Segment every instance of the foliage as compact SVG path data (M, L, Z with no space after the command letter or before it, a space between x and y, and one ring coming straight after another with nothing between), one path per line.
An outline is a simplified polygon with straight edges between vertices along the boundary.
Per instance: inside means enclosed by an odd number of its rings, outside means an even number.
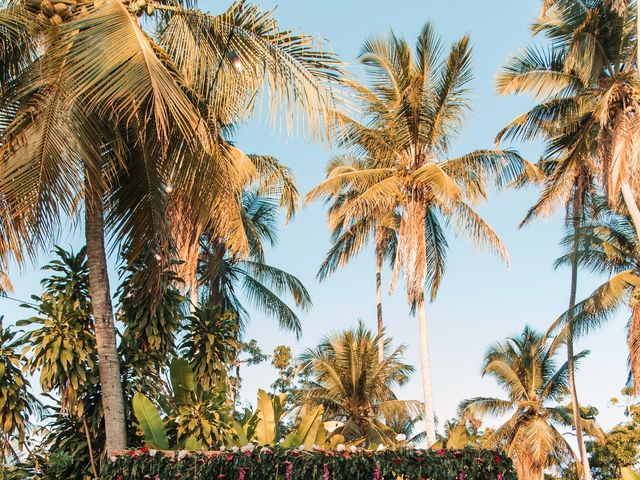
M436 451L403 449L375 452L359 449L352 451L306 451L264 447L238 452L212 452L208 454L190 454L167 457L159 453L145 451L131 451L126 455L121 455L106 463L103 469L103 479L110 480L121 478L143 478L146 474L152 479L156 474L161 478L187 478L191 480L200 480L218 478L253 480L275 479L308 480L363 480L395 478L401 477L414 479L423 478L438 480L464 479L469 480L516 480L510 461L499 452L468 449L464 450L444 450Z
M605 435L603 440L599 442L589 442L587 446L590 456L590 460L595 480L605 480L615 478L620 478L622 467L634 467L640 463L640 425L636 424L634 425L618 425Z
M384 340L385 354L383 361L379 361L378 352L379 335L375 335L360 322L357 328L332 334L324 338L317 347L309 349L300 357L301 368L308 376L308 381L302 386L301 401L303 406L324 405L328 417L341 423L336 431L349 441L364 437L370 442L375 443L393 442L396 434L383 423L383 415L398 412L406 413L417 410L416 402L398 400L393 392L393 387L405 384L414 368L401 361L405 351L404 345L392 350L390 338Z
M117 292L119 299L118 320L122 322L124 327L120 349L124 352L128 362L134 369L140 370L138 374L142 377L156 373L168 358L176 353L175 338L185 313L185 300L179 289L182 282L172 269L173 265L167 265L160 274L157 288L160 293L159 297L150 295L145 284L141 278L148 260L144 255L133 263L124 265L120 273L122 280Z
M16 322L17 326L26 326L31 329L22 337L25 345L22 355L26 362L27 369L33 376L37 371L42 391L47 392L55 391L59 395L62 414L70 410L74 415L83 416L85 404L81 399L86 389L97 383L96 346L88 287L88 271L86 259L86 251L83 247L76 255L57 246L54 251L58 258L46 265L42 270L54 272L42 281L44 291L41 296L31 296L36 303L35 308L38 316Z
M224 386L222 387L212 385L207 388L197 383L193 370L184 359L174 358L170 364L171 395L154 399L162 408L163 417L153 401L139 392L134 395L133 408L136 419L144 434L145 443L152 448L168 449L170 443L178 449L200 450L209 449L222 443L224 432L230 422L230 409Z
M17 350L22 344L20 340L16 339L17 334L8 328L4 328L2 324L2 317L0 317L0 430L3 453L6 442L15 437L20 445L24 444L30 416L34 413L38 401L29 391L30 385L22 371L23 366Z
M199 383L205 388L209 388L218 383L227 381L230 366L238 355L241 344L239 337L239 327L236 315L231 312L222 312L218 307L204 306L195 310L186 320L184 327L185 332L179 348L182 355L190 364Z
M545 469L553 464L568 465L574 461L574 453L558 428L572 426L572 418L569 408L555 404L567 393L567 363L558 366L555 361L556 350L544 336L526 327L522 334L490 347L485 357L483 375L490 375L507 394L508 398L477 397L463 401L459 408L462 419L470 415L482 417L486 415L495 416L510 415L508 419L485 440L484 446L488 448L503 448L513 460L520 478L542 480ZM581 419L585 433L597 436L601 432L593 420ZM575 361L585 356L586 351L576 355Z

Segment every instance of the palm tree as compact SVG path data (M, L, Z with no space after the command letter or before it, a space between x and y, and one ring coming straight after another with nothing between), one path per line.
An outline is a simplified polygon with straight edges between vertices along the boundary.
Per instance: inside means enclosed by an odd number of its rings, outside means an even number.
M568 235L564 242L573 242L575 236L579 237L580 248L577 257L580 265L595 272L608 275L609 279L595 290L588 298L577 304L574 310L574 328L577 335L582 335L596 328L609 319L612 314L622 306L628 305L631 311L631 317L628 328L628 341L631 371L635 391L639 392L640 382L640 301L640 262L638 255L639 242L631 219L628 213L613 212L607 207L605 199L596 198L589 210L588 219L578 232ZM561 331L560 338L567 334L567 327L570 312L565 312L550 329L551 333ZM567 254L557 260L558 265L568 263Z
M241 300L239 294L255 308L276 319L282 328L301 334L300 319L294 310L286 304L282 297L286 295L290 296L297 307L306 310L311 306L311 299L308 292L300 280L293 275L266 263L263 242L267 242L274 245L277 240L277 223L279 208L279 202L272 197L262 196L248 190L242 195L242 214L243 228L247 236L249 247L248 255L240 255L208 234L203 235L200 242L200 251L198 271L198 281L201 286L201 295L204 305L219 307L223 311L230 311L235 313L242 328L249 319L248 313Z
M622 10L611 11L610 2L598 0L583 2L572 0L546 1L541 16L534 25L534 33L547 35L553 45L546 52L537 47L530 47L511 58L498 76L498 91L503 94L528 92L541 100L534 108L514 120L498 136L498 140L505 138L530 139L541 135L548 143L542 162L548 174L543 180L542 195L527 216L525 222L536 216L551 214L557 205L564 205L571 228L578 230L583 220L585 197L600 183L609 194L609 202L617 205L621 190L626 203L633 206L633 195L628 195L629 187L626 183L635 167L629 164L616 166L622 144L614 133L621 116L612 117L617 108L614 98L626 102L620 95L635 81L635 74L624 66L632 63L634 39L629 15ZM569 330L566 337L570 387L574 414L577 420L580 411L573 365L573 339ZM576 256L578 246L575 242L571 276L569 312L573 311L576 301L578 268ZM576 433L586 479L591 479L588 457L579 422L576 421Z
M240 0L221 15L205 14L180 2L134 2L110 0L72 6L58 13L49 0L38 2L3 2L0 14L2 52L0 56L0 101L3 163L0 175L2 265L11 254L33 256L57 234L62 218L77 216L77 200L84 197L85 227L89 273L106 426L107 452L126 447L125 417L105 249L105 229L115 244L127 244L131 259L137 259L142 251L154 251L147 265L149 289L156 293L162 262L169 261L170 236L165 213L167 190L173 189L199 208L200 215L209 218L214 206L224 205L220 197L241 173L234 164L233 152L220 141L220 128L250 115L257 92L266 87L272 100L269 105L274 121L282 110L288 127L295 124L295 111L301 112L311 133L320 134L331 120L327 112L334 108L332 91L327 85L339 77L338 61L305 35L280 30L272 15ZM228 218L226 225L233 223L237 210L220 209ZM149 22L142 23L135 17L147 12ZM235 247L242 248L242 239L235 238ZM150 35L141 28L148 24Z
M385 354L382 362L378 361L377 348L379 338L366 328L361 320L357 328L331 334L322 339L318 347L307 349L300 357L302 371L308 375L308 380L302 385L301 400L303 406L323 405L327 416L333 420L340 422L342 426L336 432L349 441L365 438L367 442L380 444L394 441L396 433L384 423L382 419L401 414L411 418L416 402L397 400L392 388L405 384L414 368L402 362L405 349L403 345L392 350L390 338L384 338Z
M397 241L396 231L398 220L396 212L389 212L381 218L364 217L348 225L341 223L332 231L331 236L332 246L323 261L317 276L321 282L340 267L344 266L366 246L370 238L374 238L376 266L375 280L376 292L376 305L377 325L380 342L378 346L379 359L382 360L384 353L384 339L383 335L384 327L382 307L382 270L385 259L393 265L396 251ZM342 173L365 170L373 166L367 164L367 160L350 155L335 157L330 163L327 169L327 177ZM329 213L337 211L347 202L363 192L347 191L332 199L329 209Z
M333 213L328 223L333 231L340 225L348 226L366 218L382 218L392 212L398 212L397 246L391 289L395 288L400 273L404 272L407 300L419 317L421 362L427 442L432 445L436 440L429 359L425 289L434 301L444 271L447 246L444 223L467 236L477 245L491 249L506 259L506 249L496 235L471 207L471 203L485 198L488 180L493 179L498 186L505 185L524 172L522 159L514 151L478 150L458 158L447 157L452 137L458 132L468 106L468 84L471 78L471 53L468 36L455 42L445 57L442 45L431 25L427 24L419 36L414 54L406 41L391 34L385 38L373 38L365 43L359 61L367 67L372 88L352 82L351 87L363 111L365 125L343 115L341 119L346 129L347 145L355 150L367 152L368 168L356 170L338 169L309 193L307 199L335 198L346 192L358 193Z
M566 362L558 368L555 361L555 348L546 342L546 337L526 327L522 334L490 347L485 357L482 374L492 376L507 394L508 398L478 397L463 401L459 407L461 418L509 415L509 419L486 438L485 446L491 448L503 448L514 461L519 479L542 480L546 468L554 462L566 464L575 460L571 448L557 428L571 426L573 422L572 416L567 414L566 408L555 404L566 395L568 366ZM593 421L580 418L584 431L597 436L600 432ZM584 357L587 352L576 354L575 360Z

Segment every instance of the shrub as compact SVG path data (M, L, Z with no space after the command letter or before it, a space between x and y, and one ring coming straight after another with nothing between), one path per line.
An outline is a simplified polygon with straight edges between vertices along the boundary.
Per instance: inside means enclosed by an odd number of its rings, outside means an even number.
M511 461L500 452L487 450L466 449L462 450L416 450L403 448L398 450L372 451L354 448L336 451L284 449L267 447L254 447L252 445L235 451L208 452L191 454L186 452L158 452L146 449L134 450L110 458L103 467L102 476L103 480L210 480L214 479L243 480L382 480L402 477L407 480L516 480Z

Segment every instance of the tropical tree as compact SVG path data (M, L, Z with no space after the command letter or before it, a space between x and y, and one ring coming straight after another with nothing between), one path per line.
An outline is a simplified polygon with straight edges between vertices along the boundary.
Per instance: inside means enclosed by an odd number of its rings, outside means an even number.
M310 307L311 301L308 291L297 277L265 262L264 242L274 245L277 240L277 222L280 199L257 194L253 191L246 191L242 196L242 211L241 215L249 246L247 254L238 254L208 233L201 237L198 272L198 281L201 286L201 298L204 304L216 306L225 311L234 312L242 328L249 319L247 311L242 303L241 298L246 300L256 309L276 319L282 328L293 331L299 336L301 329L300 320L295 312L281 297L285 295L291 296L296 306L304 310Z
M336 198L347 192L356 192L348 202L333 211L328 223L332 230L343 224L345 230L365 218L381 218L392 212L398 212L397 243L391 288L395 288L402 271L404 275L408 303L418 312L427 442L432 445L436 440L429 357L425 289L434 301L444 272L447 247L445 227L449 225L481 247L486 247L506 259L508 253L499 238L472 208L470 204L486 197L488 182L493 179L498 186L506 185L523 173L525 168L521 158L511 150L478 150L457 158L447 157L452 137L459 132L465 114L469 108L469 82L472 77L469 38L465 37L453 44L446 55L433 27L427 23L418 38L415 54L406 41L392 34L385 38L373 38L364 44L359 60L367 69L372 88L353 82L350 86L362 110L363 123L343 115L341 119L346 130L347 145L357 151L366 151L366 169L338 168L307 195L308 200Z
M125 418L105 249L105 229L117 245L127 243L130 259L136 259L145 248L149 253L146 271L152 293L163 262L169 261L170 236L165 208L168 190L174 190L200 208L201 217L209 218L214 207L223 205L226 183L244 175L234 163L235 155L220 140L221 126L250 115L257 92L267 89L271 99L269 105L274 121L283 110L286 124L292 127L299 111L311 133L321 132L330 120L327 112L333 108L333 94L327 85L339 76L337 60L304 35L280 30L272 15L240 0L221 15L203 13L185 3L100 1L79 5L53 4L47 0L37 3L23 1L3 3L0 13L2 40L0 91L3 166L0 175L2 258L33 256L55 236L63 218L77 215L78 199L83 198L90 284L109 452L126 446ZM217 208L226 227L238 219L235 209ZM145 11L149 17L146 23L137 20ZM242 239L235 238L234 247L243 248Z
M389 337L385 338L385 355L381 363L378 358L377 347L379 338L366 328L360 321L357 328L331 334L322 339L317 347L308 349L300 356L301 368L308 376L308 380L301 386L301 404L306 407L322 405L328 418L340 422L340 426L335 432L350 441L364 437L368 442L377 444L394 442L396 433L383 422L384 418L397 414L403 414L411 417L415 416L417 402L398 400L393 391L394 387L406 384L414 368L402 362L406 346L400 346L393 349Z
M609 319L614 312L622 306L628 305L632 313L628 326L628 340L632 382L636 391L640 382L640 262L638 255L639 242L629 214L610 211L605 200L601 198L595 200L589 211L588 219L578 232L568 235L564 242L571 242L578 236L580 245L577 258L580 265L594 272L609 275L608 280L594 290L590 296L576 305L572 312L564 312L551 327L552 332L560 332L559 339L568 333L570 318L576 335L583 335L593 330ZM557 260L557 264L567 263L569 260L566 254Z
M353 258L366 246L372 237L374 241L376 267L375 274L377 326L381 344L377 345L380 361L384 353L383 335L384 327L382 305L382 271L385 258L393 266L397 244L397 237L396 230L398 222L398 216L394 211L385 213L380 219L369 216L363 217L354 222L339 223L331 233L331 246L323 261L316 278L322 281L339 268L346 265ZM354 172L375 167L371 161L351 155L335 157L329 164L327 171L328 178L339 173ZM331 200L329 208L329 216L343 208L345 203L357 197L362 191L356 191L356 185L349 185L348 190L341 193Z
M7 454L11 452L13 456L18 458L9 441L16 439L19 446L24 445L29 424L29 417L34 414L38 401L30 391L30 385L22 370L23 366L17 349L23 346L20 339L16 339L17 333L2 327L2 317L0 317L0 440L0 465L4 471Z
M565 407L557 404L567 392L567 378L568 366L566 362L558 367L554 359L556 352L555 346L547 341L545 336L526 327L522 334L490 347L484 359L483 374L494 378L507 395L506 399L487 397L476 397L461 402L459 409L461 418L510 415L509 419L486 438L484 446L503 448L514 461L519 479L543 480L546 467L557 464L568 464L574 461L579 464L570 446L564 438L559 428L572 426L573 418ZM600 431L594 421L581 418L584 430L590 435L599 435ZM577 354L575 360L584 357L587 352Z
M563 205L567 214L567 223L574 230L579 230L584 214L583 208L587 196L599 185L607 194L610 203L615 206L622 200L633 208L638 189L633 180L634 160L630 141L635 135L628 127L629 115L633 117L634 95L630 93L637 82L637 74L633 69L635 41L633 17L620 1L594 0L584 2L572 0L544 1L542 14L533 25L533 34L546 36L552 45L546 50L537 45L529 47L513 56L498 75L498 91L503 94L530 93L539 101L533 109L519 116L500 132L498 139L507 138L528 140L538 136L544 138L547 146L541 162L547 174L543 181L542 195L526 217L525 222L537 216L552 214L556 206ZM580 410L573 366L573 342L572 333L569 329L566 336L569 378L574 414L577 420ZM576 303L578 269L576 257L577 235L573 247L569 307L572 313ZM586 479L590 478L588 458L580 425L576 421L576 432Z

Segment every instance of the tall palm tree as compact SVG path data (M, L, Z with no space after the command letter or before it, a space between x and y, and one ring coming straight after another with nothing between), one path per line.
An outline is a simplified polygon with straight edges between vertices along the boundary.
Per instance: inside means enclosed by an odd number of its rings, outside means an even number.
M573 422L571 415L567 415L565 407L557 405L567 391L567 362L558 367L555 361L555 348L546 341L546 337L526 327L522 334L490 347L485 357L482 374L492 376L507 394L508 398L478 397L462 401L459 407L461 417L477 416L482 417L488 415L495 416L510 415L509 419L486 438L485 447L503 448L514 461L519 479L542 480L546 468L556 462L566 464L575 460L571 448L558 428L571 426ZM600 431L593 421L580 418L584 430L593 435L599 435ZM576 354L576 360L584 356L586 352Z
M169 257L171 241L165 213L168 186L201 207L198 213L207 219L226 193L226 187L244 174L234 163L234 153L220 141L220 126L250 115L258 91L269 90L272 119L283 118L288 127L294 125L299 111L313 135L326 129L334 96L327 84L338 79L338 61L305 35L280 30L272 15L240 0L221 15L207 14L180 2L135 2L108 0L73 6L57 12L52 2L4 1L1 6L0 101L3 163L0 173L1 222L0 245L4 265L8 256L34 255L56 235L63 217L76 218L78 199L84 198L85 226L91 298L93 307L106 428L107 452L126 447L124 408L105 250L105 231L109 232L115 244L127 243L132 260L145 250L154 251L147 265L150 290L158 292L157 279ZM224 227L238 220L238 209L221 209ZM235 238L234 247L243 248L243 238ZM149 17L145 23L137 18L146 12Z
M636 167L623 158L624 143L616 130L624 117L619 114L620 106L615 102L627 102L628 87L636 82L636 74L626 66L633 64L633 47L635 40L632 21L626 10L612 10L611 2L600 0L580 1L570 0L544 2L543 12L533 27L534 33L547 35L552 46L547 52L537 47L530 47L512 57L498 76L498 91L503 94L516 93L530 93L540 101L534 108L514 120L499 134L498 139L507 138L531 139L537 136L543 137L548 144L543 158L548 175L543 181L542 195L526 217L525 222L536 216L551 214L557 205L565 205L567 221L577 231L582 223L585 198L599 184L607 191L611 204L617 204L621 196L628 205L635 205L633 195L629 195L629 182ZM573 366L573 339L570 333L566 337L570 387L574 416L578 418L580 410ZM578 268L575 242L570 285L569 312L573 311L576 301ZM588 457L579 422L576 421L576 433L586 480L591 478Z
M384 338L385 354L382 362L378 361L377 348L379 338L366 328L362 321L357 328L331 334L323 339L317 347L308 349L300 357L302 371L309 377L302 387L301 400L303 406L323 405L328 418L341 422L342 426L336 432L350 441L364 437L368 442L380 444L394 441L396 433L384 423L382 419L402 414L411 418L416 402L397 400L392 388L406 384L414 368L401 361L406 347L402 346L392 349L390 338Z
M329 220L330 229L335 229L342 224L347 226L369 217L378 219L396 210L400 217L397 233L397 247L391 289L395 288L400 274L404 273L407 299L413 311L418 311L427 444L435 444L436 438L429 359L425 288L434 300L445 268L446 240L445 225L450 225L478 245L494 251L506 260L507 251L497 236L469 205L486 197L487 182L493 179L498 186L505 185L524 172L522 159L513 151L479 150L457 158L448 158L450 142L459 130L468 107L468 84L471 79L471 52L468 36L455 42L444 56L442 43L428 23L418 38L415 54L406 41L395 36L373 38L365 43L359 61L367 67L372 88L356 83L350 84L362 110L364 124L342 115L348 147L365 151L371 160L368 168L357 170L336 170L308 194L307 199L334 198L345 192L358 192L354 197L333 212Z
M603 198L596 198L589 210L588 219L578 232L568 235L564 242L574 242L574 236L578 236L580 247L577 258L580 265L595 272L608 275L609 279L600 286L588 297L575 306L573 323L577 335L582 335L596 328L609 319L613 313L622 306L629 306L631 313L628 329L628 340L631 374L635 391L640 393L640 260L638 256L639 241L629 214L611 211ZM565 312L552 326L551 333L561 331L560 338L568 333L569 312ZM568 263L567 254L557 259L557 264Z
M371 216L360 218L355 222L345 224L341 223L332 231L331 236L332 245L323 261L317 276L320 281L324 280L332 273L340 267L344 266L363 249L372 237L374 242L376 267L375 274L377 327L379 338L378 353L379 359L383 360L384 350L384 328L382 304L382 272L384 261L388 260L393 266L397 244L397 232L398 216L396 212L388 212L381 217L375 219ZM367 163L367 159L347 155L334 158L329 164L327 171L327 178L340 173L354 172L371 168ZM352 191L346 191L333 198L329 207L329 215L342 208L345 203L358 196L362 192ZM350 185L350 189L356 186Z

